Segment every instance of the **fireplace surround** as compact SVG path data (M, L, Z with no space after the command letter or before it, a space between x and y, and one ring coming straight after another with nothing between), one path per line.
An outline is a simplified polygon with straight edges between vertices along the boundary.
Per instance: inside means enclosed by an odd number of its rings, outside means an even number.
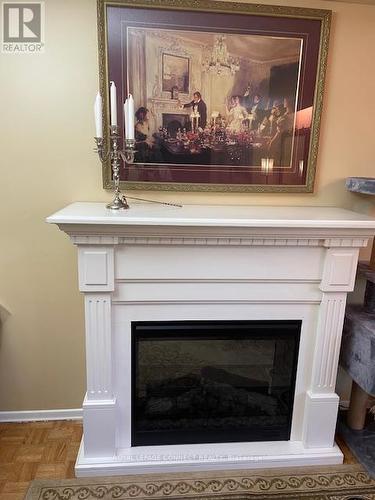
M85 301L87 390L83 405L84 435L76 464L77 476L202 470L255 468L342 463L343 455L334 442L334 436L339 398L335 393L336 375L347 292L353 289L359 250L375 232L375 219L337 208L310 207L186 206L182 208L136 204L126 211L115 213L108 211L103 203L75 203L49 217L46 221L58 225L78 247L78 282ZM144 325L188 325L190 321L203 326L218 322L222 325L247 325L271 322L298 322L297 359L294 379L290 386L292 405L288 431L282 438L256 440L246 428L242 436L226 442L225 430L219 429L216 437L188 443L180 436L178 443L148 444L135 440L132 407L134 391L134 331ZM262 375L254 375L254 347L249 347L248 338L237 338L243 347L235 357L236 331L222 333L221 342L214 344L216 363L206 354L207 343L200 349L199 364L188 345L179 357L192 361L183 373L169 372L156 381L141 379L139 408L148 408L148 415L167 408L173 412L178 405L191 403L194 393L203 406L200 417L208 418L209 398L217 397L210 416L222 418L220 425L228 416L220 406L241 400L245 420L273 412L282 399L275 389L275 379L284 377L269 362L275 358L275 343L265 346L259 358ZM173 350L157 346L165 361L153 366L160 373L173 357ZM183 385L183 397L176 393L176 385ZM231 366L237 356L240 366ZM258 411L259 401L263 401L263 411ZM166 388L167 395L159 393Z

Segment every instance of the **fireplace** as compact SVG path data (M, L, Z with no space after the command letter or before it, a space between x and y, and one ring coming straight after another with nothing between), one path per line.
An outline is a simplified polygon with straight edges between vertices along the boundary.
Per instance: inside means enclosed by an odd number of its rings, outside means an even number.
M180 322L132 322L132 446L252 441L285 440L290 438L297 358L301 321L184 321Z
M190 124L189 119L189 115L185 113L162 113L162 126L167 129L171 137L175 137L179 129L183 130L184 128L189 130Z
M76 475L136 474L169 472L325 465L341 463L344 457L334 440L339 397L334 393L346 296L353 288L359 250L374 233L375 221L365 216L334 208L306 207L166 206L135 204L121 213L111 213L100 203L74 203L47 220L60 226L78 247L79 287L85 297L87 388L83 408L84 435L76 465Z

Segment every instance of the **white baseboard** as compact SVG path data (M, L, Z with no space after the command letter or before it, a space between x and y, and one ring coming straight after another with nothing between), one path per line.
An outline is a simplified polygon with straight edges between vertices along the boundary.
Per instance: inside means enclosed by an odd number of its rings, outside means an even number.
M75 409L67 409L45 410L17 411L0 411L0 422L21 422L42 421L65 420L81 420L83 416L82 408ZM340 407L345 408L349 407L349 401L343 400L340 403Z
M82 419L82 408L76 409L68 409L46 410L18 411L0 411L0 422L20 422L41 421L64 420L77 420Z

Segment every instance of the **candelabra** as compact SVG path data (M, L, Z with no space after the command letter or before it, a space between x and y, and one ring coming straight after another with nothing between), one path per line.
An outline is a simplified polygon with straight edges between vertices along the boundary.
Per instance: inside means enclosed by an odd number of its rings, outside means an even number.
M200 114L199 113L197 110L195 110L191 113L190 118L191 116L191 122L192 130L193 132L197 132L199 127Z
M124 209L128 209L129 206L125 197L121 192L119 187L120 177L120 170L121 160L127 163L131 164L134 162L135 154L135 140L131 139L124 139L124 147L122 151L119 145L120 141L119 128L118 126L110 126L110 142L108 150L105 148L103 138L99 137L95 137L96 147L95 151L97 152L101 162L105 163L109 158L113 174L114 188L114 198L112 202L106 205L107 208L113 210Z

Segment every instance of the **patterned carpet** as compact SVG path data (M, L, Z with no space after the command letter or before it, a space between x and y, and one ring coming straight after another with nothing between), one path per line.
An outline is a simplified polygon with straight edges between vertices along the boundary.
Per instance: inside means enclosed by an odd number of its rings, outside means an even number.
M341 465L341 466L245 471L212 472L204 473L184 473L161 475L143 475L100 478L86 478L66 480L36 480L32 482L25 500L57 500L116 499L120 500L131 499L167 499L171 500L192 499L202 500L206 499L219 500L261 499L296 500L375 500L375 479L371 479L361 465Z

